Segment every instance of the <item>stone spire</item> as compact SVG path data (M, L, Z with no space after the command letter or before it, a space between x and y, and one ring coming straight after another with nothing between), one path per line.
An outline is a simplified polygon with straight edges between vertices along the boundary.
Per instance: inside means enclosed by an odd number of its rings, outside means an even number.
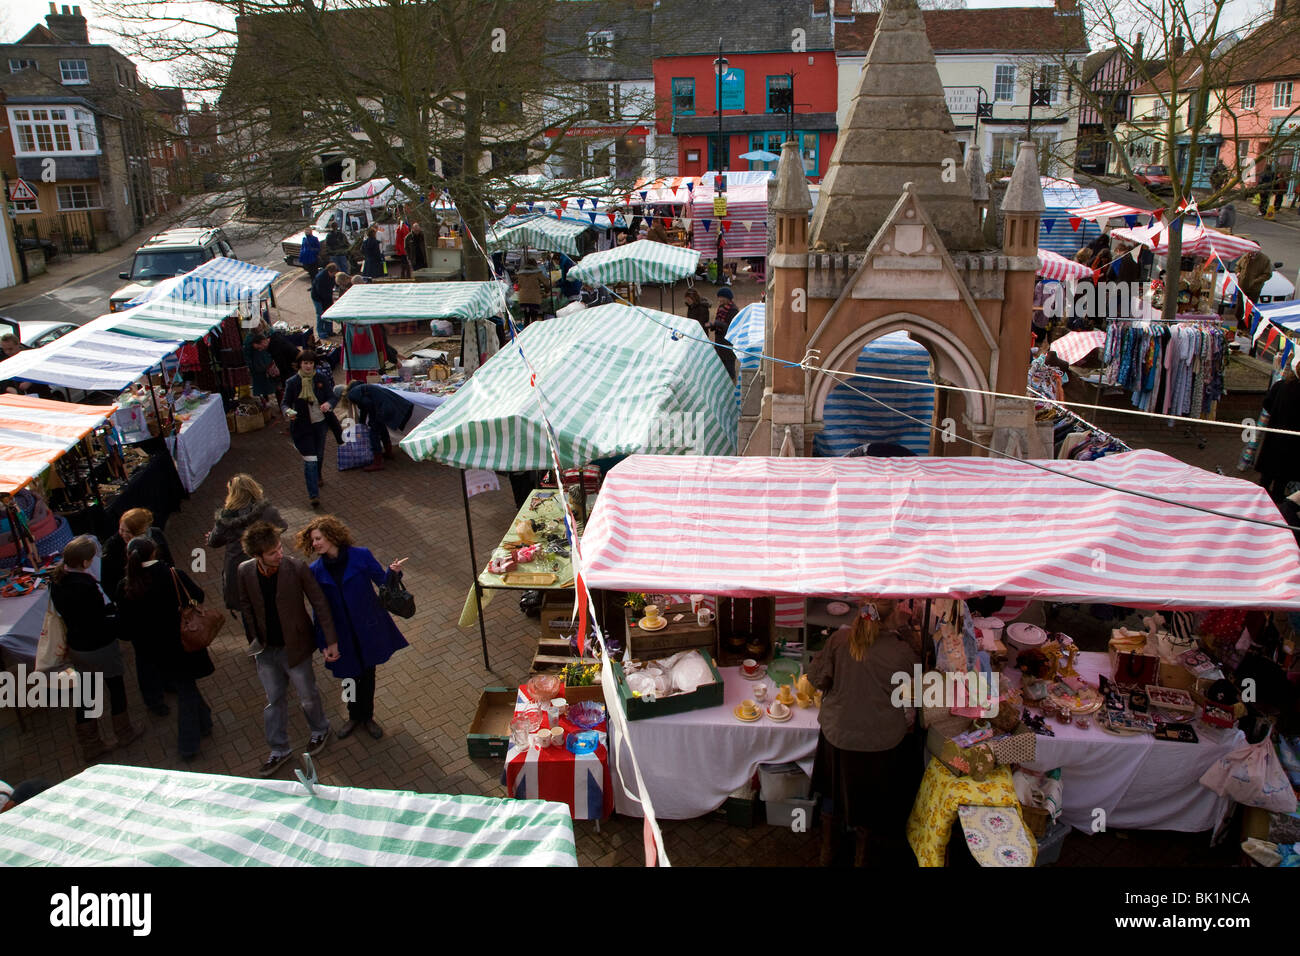
M983 249L970 180L963 168L935 59L916 0L886 0L854 97L839 135L814 218L811 237L814 249L864 251L902 194L903 184L910 181L948 250Z
M1018 157L1000 208L1004 214L1042 214L1045 208L1035 144L1029 141L1020 141L1019 146Z
M812 208L812 201L798 146L794 141L788 141L782 144L782 151L776 177L776 190L769 207L776 212L802 213L806 215Z

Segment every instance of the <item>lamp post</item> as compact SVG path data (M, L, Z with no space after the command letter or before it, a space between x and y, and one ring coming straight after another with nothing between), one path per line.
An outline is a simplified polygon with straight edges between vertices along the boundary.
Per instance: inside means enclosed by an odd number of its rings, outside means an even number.
M717 183L725 183L725 175L723 153L724 145L722 123L722 78L728 66L728 62L723 55L722 39L720 37L718 55L714 63L716 78L716 103L718 119L716 154L718 162L717 179L714 193L716 199L722 192L716 188ZM717 224L716 267L717 279L720 285L723 280L723 224L720 218Z

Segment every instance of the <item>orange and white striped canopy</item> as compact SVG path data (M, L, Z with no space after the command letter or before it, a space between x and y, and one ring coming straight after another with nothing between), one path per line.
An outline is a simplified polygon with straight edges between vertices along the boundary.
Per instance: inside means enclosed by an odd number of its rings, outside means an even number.
M54 401L21 395L3 394L0 398L0 493L13 493L22 488L98 426L115 410L116 406L93 406Z

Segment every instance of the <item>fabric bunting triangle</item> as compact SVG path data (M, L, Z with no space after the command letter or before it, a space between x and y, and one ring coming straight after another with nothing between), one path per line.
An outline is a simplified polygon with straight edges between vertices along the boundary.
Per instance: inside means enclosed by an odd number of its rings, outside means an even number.
M647 200L648 193L647 189L640 191L640 195L643 201Z
M1077 232L1080 228L1082 224L1082 219L1078 217L1071 217L1069 220L1071 226L1073 230Z
M721 227L724 232L729 232L733 223L729 220L721 220Z
M606 214L611 225L614 225L616 217L614 213L611 212Z
M596 212L589 212L588 214L590 221L594 224L596 220ZM611 219L612 222L612 216Z
M1056 220L1054 219L1042 219L1042 224L1047 233L1050 234L1055 224Z
M1138 217L1133 214L1124 216L1125 222L1127 227L1132 228L1136 226Z
M710 231L711 221L710 219L703 219L702 221L704 229L706 233Z
M694 185L692 181L688 180L685 184L688 191L693 193Z

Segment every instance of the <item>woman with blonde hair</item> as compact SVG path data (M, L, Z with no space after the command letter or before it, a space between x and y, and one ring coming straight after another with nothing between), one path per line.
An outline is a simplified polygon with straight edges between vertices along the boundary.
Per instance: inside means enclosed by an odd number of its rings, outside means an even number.
M315 519L296 535L295 544L306 557L315 559L309 567L329 604L337 637L338 658L325 665L338 678L356 680L355 698L348 703L349 719L335 734L341 740L363 725L374 740L383 737L383 730L374 719L374 701L377 667L408 644L379 600L375 588L386 581L386 570L368 549L354 546L349 529L336 516L324 515ZM326 649L325 633L318 619L316 625L317 647ZM404 558L389 564L387 571L400 573Z
M866 602L852 625L839 628L807 670L810 682L826 694L818 715L820 730L814 766L813 789L832 805L823 815L822 865L831 864L839 826L851 827L856 834L855 866L866 865L869 836L875 834L882 842L898 844L902 837L908 808L916 787L907 785L920 765L909 767L909 711L893 704L894 675L901 673L911 679L914 666L920 663L919 638L912 625L910 608L895 600L877 599Z
M287 530L287 522L265 496L262 486L251 475L240 473L231 478L227 485L227 493L223 506L215 515L213 528L207 537L206 546L214 548L225 547L225 560L223 574L223 597L225 606L233 613L240 610L237 570L240 563L250 558L243 550L241 541L244 532L256 522L263 521L270 523L282 531Z

